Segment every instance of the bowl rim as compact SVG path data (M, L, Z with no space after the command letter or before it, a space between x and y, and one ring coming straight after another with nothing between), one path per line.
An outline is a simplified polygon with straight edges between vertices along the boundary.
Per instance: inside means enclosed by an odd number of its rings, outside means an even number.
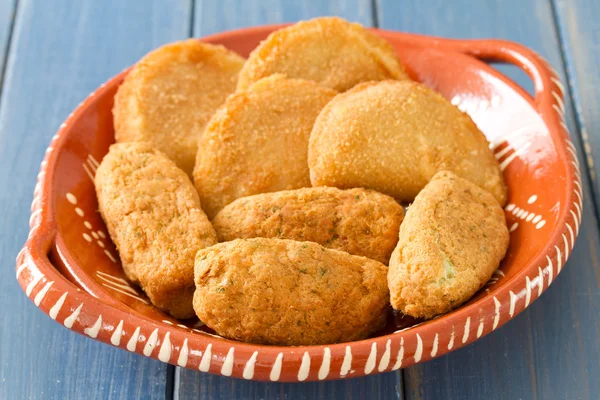
M125 76L129 68L116 75L93 92L68 116L52 139L40 167L31 208L30 230L27 242L17 257L17 279L28 297L44 312L74 331L122 348L176 365L197 368L202 371L249 379L271 381L307 381L356 377L405 367L437 357L462 347L502 326L537 299L559 273L574 245L581 221L583 195L577 153L564 122L563 88L558 75L548 62L534 52L516 43L499 40L459 40L376 29L370 30L382 36L410 42L416 47L427 47L478 58L499 60L515 64L526 71L534 81L535 99L510 79L480 61L486 71L509 86L529 102L541 117L557 150L557 162L565 167L565 205L558 214L556 226L548 242L521 270L505 281L491 294L441 317L390 334L358 341L326 345L304 346L268 346L245 343L183 331L179 328L129 313L104 302L81 290L63 277L53 266L47 256L57 234L51 190L58 155L66 142L70 127L88 107ZM208 42L218 42L250 34L263 34L291 24L276 24L233 30L212 35L199 39ZM122 331L124 324L138 327L128 340L115 336L117 330ZM338 374L329 367L335 363L342 363ZM537 277L538 290L533 292L533 281ZM131 347L133 336L138 336Z

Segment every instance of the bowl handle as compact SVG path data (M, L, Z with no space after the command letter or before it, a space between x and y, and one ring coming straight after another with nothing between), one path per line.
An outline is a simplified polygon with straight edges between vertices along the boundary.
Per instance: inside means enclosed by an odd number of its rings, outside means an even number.
M499 40L451 40L445 44L465 54L473 56L486 61L495 61L513 64L525 71L533 81L535 93L534 98L535 105L540 114L551 115L554 110L559 111L559 118L564 118L564 88L556 71L544 58L526 47L514 42Z

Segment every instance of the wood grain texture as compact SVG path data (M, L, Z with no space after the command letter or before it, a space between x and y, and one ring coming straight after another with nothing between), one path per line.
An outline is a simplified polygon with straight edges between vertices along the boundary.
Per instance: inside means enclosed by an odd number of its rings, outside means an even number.
M400 375L394 372L381 375L342 381L335 381L298 384L268 383L253 382L238 380L177 368L175 382L174 399L284 399L288 398L299 399L345 399L360 398L379 399L402 398L402 389ZM289 22L325 15L338 15L353 21L359 22L367 26L373 26L371 2L363 0L353 1L349 0L324 2L319 0L293 2L285 0L254 1L230 0L221 2L207 1L197 1L195 8L194 37L198 37L222 31L256 25Z
M600 183L598 179L600 172L600 115L600 71L600 2L593 0L553 0L555 14L563 47L570 87L573 97L576 116L582 136L586 160L589 170L596 202L597 215L600 214Z
M14 259L27 237L29 212L35 180L44 151L57 128L74 107L102 82L134 62L147 51L165 42L188 37L191 5L185 1L101 1L87 0L67 3L61 0L20 0L18 6L6 72L0 112L0 209L0 259L4 262L0 274L0 382L0 399L136 399L160 399L165 398L166 364L123 351L68 331L39 311L18 286L15 276ZM0 10L0 21L6 17Z
M554 399L599 398L600 382L597 378L600 355L598 337L600 330L599 288L600 266L598 262L600 244L588 181L584 174L584 193L585 197L583 223L575 249L561 274L543 296L514 320L501 329L465 348L434 361L403 370L406 399L482 399ZM533 0L460 1L428 0L418 2L382 0L377 4L381 28L452 37L471 38L496 37L519 42L536 50L553 64L565 80L558 38L550 2ZM580 154L582 148L580 138L575 129L571 99L567 98L567 122ZM513 75L518 83L524 85L523 76Z
M13 25L15 9L16 9L16 0L5 0L0 2L0 90L2 87L2 81L5 63L5 58L8 50L9 38Z

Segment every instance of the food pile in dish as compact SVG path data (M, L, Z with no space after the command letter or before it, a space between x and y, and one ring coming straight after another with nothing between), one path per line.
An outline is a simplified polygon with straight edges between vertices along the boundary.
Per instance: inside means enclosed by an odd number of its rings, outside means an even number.
M100 164L95 180L100 213L119 252L125 275L145 292L153 305L179 319L197 317L222 337L248 342L275 345L308 345L344 342L368 338L384 326L391 308L415 318L430 318L450 311L471 298L489 280L507 251L509 236L502 207L508 198L501 171L486 139L473 121L437 92L409 78L391 45L362 27L338 18L325 17L298 23L272 33L246 59L224 47L190 40L167 45L148 54L132 68L117 93L113 110L116 141Z

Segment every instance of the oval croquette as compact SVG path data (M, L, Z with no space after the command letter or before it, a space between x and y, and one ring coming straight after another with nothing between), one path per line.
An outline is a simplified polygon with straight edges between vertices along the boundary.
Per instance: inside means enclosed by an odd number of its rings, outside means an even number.
M398 231L404 215L404 210L393 198L374 191L360 188L344 190L328 187L316 187L268 193L245 197L236 200L222 209L212 221L219 241L229 241L238 238L251 238L256 237L277 238L316 242L328 248L345 251L351 254L364 256L387 264L391 253L398 242Z
M281 239L256 238L236 240L219 244L197 252L195 271L196 291L194 295L194 308L199 318L208 326L224 337L255 343L278 345L312 345L352 341L366 338L384 326L389 305L389 296L386 284L387 267L376 261L335 250L327 249L313 242L299 242Z
M155 306L178 318L190 318L195 314L192 308L194 258L198 250L216 243L216 235L212 226L201 208L198 196L187 175L174 164L167 156L143 143L121 143L112 146L98 168L95 178L96 190L100 212L107 226L109 233L119 252L124 271L129 279L141 287Z

